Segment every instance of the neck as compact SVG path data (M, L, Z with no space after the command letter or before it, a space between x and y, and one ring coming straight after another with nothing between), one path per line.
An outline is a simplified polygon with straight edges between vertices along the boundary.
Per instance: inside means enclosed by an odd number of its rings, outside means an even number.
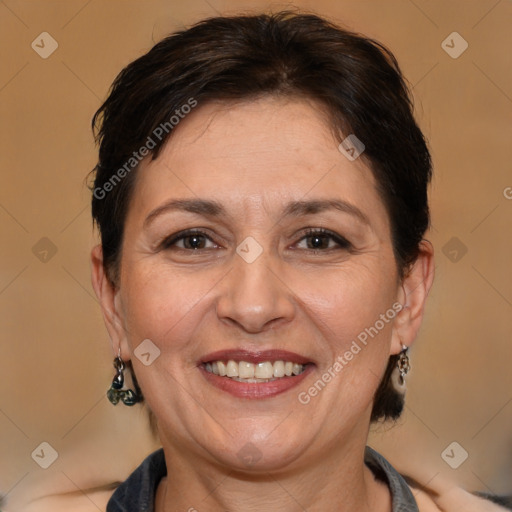
M349 442L340 448L326 450L318 460L276 472L263 472L256 474L232 471L225 466L190 457L190 452L181 453L170 445L164 448L169 478L163 479L158 488L155 512L187 511L192 512L222 512L228 510L243 510L248 512L266 510L278 510L285 512L304 510L311 512L347 512L351 511L366 512L391 512L391 496L386 484L375 479L374 475L364 463L364 451L366 437L357 446Z

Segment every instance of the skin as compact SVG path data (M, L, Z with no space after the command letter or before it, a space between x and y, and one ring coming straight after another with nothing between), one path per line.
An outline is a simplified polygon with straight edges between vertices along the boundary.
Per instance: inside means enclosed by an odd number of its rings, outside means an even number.
M433 252L430 243L422 243L419 258L403 281L399 281L390 234L390 222L371 171L361 157L351 162L341 153L318 104L304 100L267 97L237 104L202 104L182 121L156 161L143 161L138 172L135 193L126 219L119 282L112 286L105 274L100 245L92 250L92 278L115 350L120 346L123 359L132 361L146 401L156 416L170 478L162 480L157 493L157 512L180 510L217 511L236 510L391 511L391 500L387 486L376 480L364 463L363 455L368 433L373 396L386 367L389 356L412 344L421 323L425 301L433 279ZM235 397L209 384L196 366L202 357L215 350L241 348L250 350L285 349L305 356L316 365L300 385L275 397L255 400ZM364 330L372 325L397 302L405 306L307 405L298 402L298 393L307 391ZM150 213L170 199L215 199L227 212L221 218L174 210L159 214L145 227L144 222ZM339 199L360 210L367 222L348 212L333 209L297 216L282 216L286 203L314 199ZM190 249L190 238L164 248L159 242L182 230L192 228L205 230L210 238L200 238L201 249ZM150 339L162 353L150 366L144 366L132 353L144 339ZM249 235L262 247L262 254L249 264L235 252L238 245ZM348 249L327 236L320 239L320 248L312 250L316 238L303 232L307 228L324 228L350 241ZM249 466L238 454L249 442L262 457Z

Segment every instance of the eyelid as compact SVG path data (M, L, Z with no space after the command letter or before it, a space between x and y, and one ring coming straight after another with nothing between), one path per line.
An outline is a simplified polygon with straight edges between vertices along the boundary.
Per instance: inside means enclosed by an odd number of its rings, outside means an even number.
M303 230L299 236L301 236L297 243L303 240L309 236L319 235L323 235L328 236L338 244L338 247L329 249L308 249L306 250L315 251L326 252L330 250L341 248L349 249L353 248L353 244L349 240L335 232L329 230L324 228L316 228L308 227Z
M344 237L334 232L324 228L318 228L308 227L301 230L297 236L301 237L293 244L295 245L302 241L309 236L322 235L330 237L339 246L328 249L305 249L312 251L326 252L340 248L350 249L354 246ZM167 249L175 245L179 241L190 236L199 235L203 236L215 245L220 246L206 230L201 228L190 228L178 232L164 238L157 246L160 249ZM197 249L195 250L178 247L178 249L185 251L195 252L206 249Z
M167 249L175 245L179 241L190 236L197 235L203 236L216 245L219 245L212 237L207 231L200 228L193 228L189 229L186 229L165 237L157 245L158 249ZM195 251L190 249L184 249L178 246L178 249L186 251Z

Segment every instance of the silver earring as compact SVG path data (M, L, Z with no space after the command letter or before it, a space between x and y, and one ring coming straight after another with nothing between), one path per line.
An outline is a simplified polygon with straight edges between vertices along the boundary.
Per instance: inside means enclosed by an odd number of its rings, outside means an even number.
M399 373L399 381L400 385L405 385L405 377L410 370L410 363L409 358L407 354L409 347L403 345L397 362L397 366Z
M120 350L119 353L114 360L113 364L116 371L110 388L107 392L107 396L109 400L113 405L117 405L121 400L126 406L131 406L140 401L140 397L136 392L131 389L122 389L124 385L124 376L125 364L120 355Z
M407 353L409 348L405 345L402 345L402 349L399 356L396 366L392 374L392 379L396 390L404 394L405 388L405 377L409 372L411 368L409 358Z

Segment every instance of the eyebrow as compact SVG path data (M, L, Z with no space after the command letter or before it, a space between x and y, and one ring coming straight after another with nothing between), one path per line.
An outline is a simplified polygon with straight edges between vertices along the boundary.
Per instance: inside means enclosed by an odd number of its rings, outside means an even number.
M327 210L334 209L347 213L357 218L365 224L370 225L369 218L358 208L354 205L343 200L335 199L327 199L323 200L295 201L288 204L283 211L283 216L300 216L322 212Z
M365 224L370 225L368 217L358 208L354 205L345 201L337 199L323 199L321 200L308 200L294 201L287 204L284 209L282 215L284 217L296 217L314 214L333 209L349 214L355 217ZM227 213L224 207L216 201L200 199L173 199L156 208L150 212L144 221L143 226L146 227L157 217L164 213L171 211L184 211L201 215L207 217L228 217Z
M171 211L184 211L206 216L215 217L226 216L226 212L222 205L215 201L199 199L175 199L167 202L151 211L144 221L143 226L146 227L157 217L164 213Z

